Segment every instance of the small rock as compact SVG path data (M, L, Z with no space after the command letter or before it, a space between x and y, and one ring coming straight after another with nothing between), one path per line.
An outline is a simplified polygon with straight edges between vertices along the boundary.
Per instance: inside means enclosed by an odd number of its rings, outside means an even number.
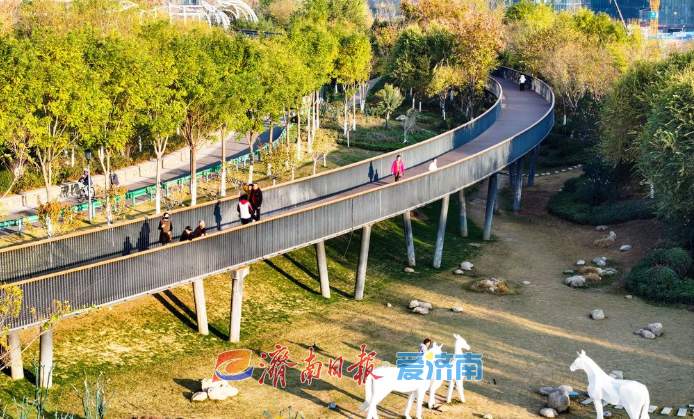
M613 378L616 379L623 380L623 371L619 370L612 370L608 375Z
M543 386L538 389L538 391L540 394L548 396L550 394L556 391L557 389L557 388L549 386Z
M631 250L632 248L632 246L628 244L623 244L625 245L620 246L619 251L623 252L627 252Z
M565 284L575 288L578 287L584 287L586 282L586 280L584 276L580 275L577 275L566 278L564 282Z
M593 320L601 320L605 319L605 315L603 310L601 309L594 309L593 311L592 309L591 315L590 315Z
M415 299L416 300L411 300L409 304L409 308L412 309L417 307L421 304L420 303L419 301Z
M603 417L611 417L612 415L613 414L609 411L604 411L603 413Z
M614 231L610 231L608 235L599 239L595 240L593 243L594 246L599 247L604 247L602 248L609 247L616 242L616 234Z
M429 309L424 307L416 307L412 309L413 314L414 313L424 315L429 314Z
M452 272L456 275L464 275L465 271L461 269L456 269Z
M387 304L386 302L386 307L388 308L392 308L392 304L388 302Z
M420 301L418 306L429 310L433 308L433 306L432 304L428 302Z
M331 402L328 404L328 408L332 410L336 409L336 404L335 402Z
M546 407L541 409L540 408L539 414L540 416L548 418L553 418L557 417L557 411L551 408Z
M461 269L465 271L470 271L472 270L474 266L471 262L467 261L465 261L460 264L460 269Z
M451 308L451 311L458 313L463 312L463 308L458 306L455 306Z
M403 269L405 271L403 272L409 273L413 273L416 271L411 267L408 266Z
M597 257L592 260L592 263L599 267L605 267L607 264L607 258L604 256L599 256L601 257Z
M567 385L561 385L556 389L559 391L561 391L569 395L573 392L573 388L571 386Z
M210 388L218 387L222 386L226 384L226 382L222 380L215 381L212 379L207 378L202 380L201 381L201 389L202 391L206 391Z
M488 413L482 416L482 419L493 419L493 415L492 415Z
M607 231L608 227L609 226L603 225L599 225L594 229L597 231Z
M657 337L661 336L663 332L663 327L662 323L656 322L658 323L652 323L647 326L646 329L650 331Z
M585 280L591 283L598 283L602 281L602 279L600 275L596 273L586 273L588 274L584 274Z
M493 288L496 286L496 282L492 279L484 279L479 282L479 286L483 288Z
M586 261L582 259L579 259L578 261L577 259L576 266L582 266L586 265Z
M204 391L199 391L201 392L196 392L192 395L191 400L192 401L196 402L205 401L208 399L208 393Z
M625 299L627 299L631 300L633 297L632 295L627 295L626 294Z
M618 271L614 268L603 268L602 271L601 276L612 276L616 274L617 274Z
M530 281L525 280L521 282L523 283L522 284L527 286L528 285L532 284L531 283Z
M642 329L640 330L640 334L643 338L650 339L655 339L656 337L656 335L651 331L647 329Z
M566 269L568 270L564 270L563 273L565 275L571 275L575 274L575 271L570 269Z
M481 246L481 244L477 243L469 243L468 245L472 247L480 248Z
M555 391L548 396L548 401L547 406L555 410L559 413L561 413L569 409L570 402L570 398L568 394L561 391Z
M238 389L230 385L226 382L223 382L226 384L221 386L209 388L207 391L208 396L210 400L226 400L227 398L236 396L238 393Z

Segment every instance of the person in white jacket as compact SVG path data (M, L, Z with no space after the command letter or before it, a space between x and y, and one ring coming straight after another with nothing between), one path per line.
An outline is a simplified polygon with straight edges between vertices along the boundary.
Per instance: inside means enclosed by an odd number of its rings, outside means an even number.
M239 199L237 206L237 211L242 224L246 224L250 223L253 219L253 215L254 211L252 205L248 200L248 196L244 193Z
M437 170L438 166L437 165L437 159L435 159L429 164L428 169L430 171L432 171Z
M526 78L525 75L521 74L519 80L519 86L521 91L524 91L525 89Z

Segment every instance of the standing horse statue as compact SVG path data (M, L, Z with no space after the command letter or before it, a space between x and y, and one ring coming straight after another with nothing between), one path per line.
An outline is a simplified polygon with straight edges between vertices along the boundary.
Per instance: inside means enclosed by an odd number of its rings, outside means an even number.
M603 400L612 405L620 405L624 407L630 419L649 419L648 411L650 404L650 399L648 390L644 384L631 380L622 380L613 378L608 375L582 350L574 362L570 365L570 371L582 370L586 373L588 380L588 394L594 403L597 419L603 419Z
M465 401L464 391L462 378L458 381L454 375L448 384L448 389L446 403L451 403L454 389L457 385L459 397L463 404ZM457 334L453 334L455 339L454 350L454 354L460 355L464 350L468 352L471 348L465 339ZM443 382L443 380L432 380L431 386L429 390L429 395L428 408L431 409L434 407L436 395L436 392Z
M378 404L389 394L394 391L410 394L404 414L406 419L412 419L409 415L415 396L417 400L416 418L421 419L423 402L425 394L431 383L431 379L398 379L400 367L378 367L373 370L371 374L367 377L365 384L365 400L360 409L367 412L366 419L378 419L377 410ZM429 350L424 353L424 359L434 359L434 357L442 352L442 346L434 342ZM431 363L425 362L421 376L426 377L433 373Z

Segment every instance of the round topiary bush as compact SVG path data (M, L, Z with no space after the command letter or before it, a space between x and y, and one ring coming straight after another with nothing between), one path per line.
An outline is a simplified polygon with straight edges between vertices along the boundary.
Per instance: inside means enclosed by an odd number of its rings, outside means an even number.
M669 267L681 277L686 276L692 264L692 259L686 250L679 247L674 247L672 248L656 249L650 253L640 262L639 266L650 267L655 267L660 266Z
M665 302L676 302L683 281L679 275L672 269L666 266L655 266L653 267L642 267L634 269L630 272L625 281L626 288L630 291L636 294L656 301Z

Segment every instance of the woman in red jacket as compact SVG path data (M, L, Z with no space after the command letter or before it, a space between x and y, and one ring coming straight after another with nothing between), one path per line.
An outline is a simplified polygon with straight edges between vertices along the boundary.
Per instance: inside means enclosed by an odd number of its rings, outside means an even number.
M393 162L391 168L391 172L395 179L395 181L398 181L404 174L404 170L405 170L403 161L402 160L400 155L397 155L395 160Z

